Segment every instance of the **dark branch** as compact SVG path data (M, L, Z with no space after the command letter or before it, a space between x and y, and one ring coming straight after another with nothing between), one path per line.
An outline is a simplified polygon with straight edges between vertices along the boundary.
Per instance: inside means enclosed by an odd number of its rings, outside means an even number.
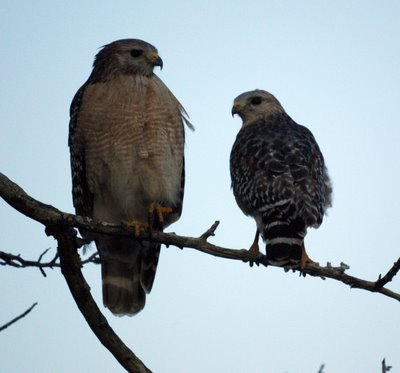
M222 258L238 260L250 263L252 259L247 250L241 250L229 249L217 246L205 241L201 237L195 238L174 235L161 232L152 232L152 240L161 243L182 247L192 248L208 254ZM357 288L380 293L384 295L400 301L400 294L383 287L377 287L375 281L367 281L346 274L344 271L350 267L342 263L339 267L332 267L328 262L327 266L321 266L317 263L310 263L300 272L314 277L329 278L336 280L348 285L352 288ZM271 265L265 256L263 255L258 259L258 263L265 266ZM391 269L388 273L392 271Z
M0 252L0 264L17 267L32 266L41 268L60 266L73 296L81 312L97 337L116 358L124 368L131 372L150 372L143 364L123 343L110 327L91 296L89 288L84 279L80 268L85 261L81 262L76 250L84 243L76 236L76 232L73 227L104 234L124 236L130 237L133 233L126 226L94 221L89 218L66 213L34 199L28 195L17 185L0 172L0 196L9 204L23 214L43 224L47 228L46 232L54 236L58 242L58 257L47 263L41 263L44 252L39 258L38 262L27 261L18 256ZM206 240L214 234L219 222L215 222L208 230L197 238L181 236L156 231L141 233L141 239L160 243L167 246L171 245L181 248L191 248L213 256L228 259L238 260L251 263L253 259L247 250L229 249L211 244ZM308 264L299 274L334 279L342 282L353 288L357 288L379 293L400 301L400 294L383 287L393 279L400 269L400 258L383 278L379 277L378 281L366 281L346 274L345 272L349 267L342 263L337 267L332 267L329 263L325 266L321 266L317 263ZM266 257L261 255L256 263L266 266L270 265ZM94 254L85 262L94 262L97 258Z
M42 223L46 226L46 233L54 236L58 243L58 252L61 269L74 299L79 309L86 320L89 326L103 345L110 351L117 360L128 372L137 373L147 373L151 372L141 361L123 342L113 330L97 306L90 293L90 289L83 276L80 268L82 264L78 254L77 249L80 244L76 237L76 232L73 228L68 214L64 214L52 207L44 204L35 200L29 196L20 188L0 173L0 195L12 206L22 213ZM6 262L16 264L17 267L27 263L18 256L6 255ZM41 261L42 256L38 257Z
M386 366L385 357L382 361L382 373L385 373L390 371L392 367L393 366Z
M16 317L10 321L5 324L1 326L0 327L0 332L4 330L19 320L23 318L32 311L32 309L37 305L36 301L34 304L20 315Z
M16 268L20 268L35 267L39 269L45 278L47 274L43 271L46 267L51 269L55 268L60 267L58 252L53 258L53 259L47 262L41 262L43 256L50 250L48 249L43 253L42 253L37 261L27 260L23 258L19 255L16 255L0 251L0 265L6 265L11 266ZM90 263L99 264L99 258L97 252L85 259L80 263L83 265Z
M13 207L22 213L46 226L66 226L80 228L95 232L113 235L132 236L132 233L127 226L111 224L103 222L97 222L87 217L78 216L60 211L52 206L44 204L27 195L23 190L4 175L0 173L0 195ZM214 234L219 222L215 222L207 231L197 238L176 235L169 233L154 231L150 234L145 232L140 233L142 239L183 248L191 248L207 254L226 259L239 260L250 263L252 259L247 250L241 249L231 249L213 245L206 240ZM379 293L400 301L400 294L383 287L388 282L399 272L400 258L383 278L373 281L363 280L346 274L345 272L349 267L342 263L337 267L333 267L329 263L325 266L321 266L317 263L307 264L301 273L316 277L329 278L336 280L348 285L352 288L357 288ZM266 266L271 265L265 256L261 255L256 263Z
M61 269L74 299L79 309L90 327L100 341L113 355L117 360L128 372L141 373L152 373L143 363L123 342L110 326L95 302L90 292L90 288L86 282L81 271L81 263L80 258L77 252L76 235L76 231L71 227L65 226L63 227L47 227L46 233L55 237L58 243L58 251L60 259Z
M219 225L220 222L219 221L215 221L213 225L205 232L199 237L201 239L205 241L211 236L215 236L215 231Z
M375 285L377 289L381 288L384 286L394 278L400 269L400 257L394 264L391 269L387 272L387 274L381 278L381 276L380 275L378 279L375 284Z

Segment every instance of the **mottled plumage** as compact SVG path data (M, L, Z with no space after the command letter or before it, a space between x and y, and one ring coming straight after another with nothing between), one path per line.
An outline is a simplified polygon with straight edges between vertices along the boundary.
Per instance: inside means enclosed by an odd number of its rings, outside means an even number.
M256 242L260 233L266 243L266 254L272 264L293 267L299 266L301 259L305 259L304 239L308 227L318 228L322 222L325 211L331 204L331 186L322 154L311 132L305 127L298 124L292 120L275 97L266 91L257 90L244 93L235 99L231 114L238 114L244 122L231 151L230 166L233 192L237 202L242 211L256 220L257 226Z
M102 48L95 58L92 72L85 84L78 90L71 104L69 142L71 157L73 200L77 214L91 217L97 220L113 223L132 222L148 223L148 212L151 204L172 208L172 212L165 216L165 221L161 222L155 217L151 223L151 229L161 229L177 220L181 216L184 188L184 132L185 112L181 105L171 92L153 72L155 66L162 66L162 61L155 47L143 41L135 39L126 39L113 42ZM149 293L152 287L158 260L160 245L134 239L82 232L83 236L96 242L102 264L103 302L114 314L134 314L141 310L145 303L145 293Z

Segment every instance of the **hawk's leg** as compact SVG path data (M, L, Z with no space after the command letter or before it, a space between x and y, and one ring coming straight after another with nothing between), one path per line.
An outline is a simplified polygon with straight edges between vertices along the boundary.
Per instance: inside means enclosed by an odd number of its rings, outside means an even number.
M128 227L133 229L133 230L135 237L140 237L140 234L141 230L145 230L145 231L149 229L149 225L140 221L136 220L131 220L133 221L123 221L122 223Z
M172 208L168 207L161 206L160 204L156 203L152 203L149 208L148 212L148 216L149 226L153 226L153 218L156 217L157 219L158 224L157 225L162 229L164 224L165 218L163 217L168 214L173 212Z
M257 260L260 254L259 245L258 243L259 239L259 232L257 228L254 240L252 244L248 250L249 257L251 261L252 262Z
M301 271L304 270L305 267L307 263L316 263L312 260L311 260L307 253L305 248L304 241L303 241L302 245L302 249L300 263L300 267L299 267Z

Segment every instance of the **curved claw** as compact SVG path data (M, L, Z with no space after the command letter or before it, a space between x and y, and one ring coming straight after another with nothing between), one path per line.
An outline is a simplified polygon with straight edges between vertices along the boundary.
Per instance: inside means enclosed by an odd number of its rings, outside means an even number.
M134 220L130 221L123 221L122 223L128 227L133 229L133 230L135 237L140 237L140 232L142 229L146 231L147 230L149 229L149 225L140 221Z
M161 227L163 226L165 220L164 216L170 213L172 213L172 208L168 207L164 207L157 203L152 203L149 208L148 213L149 224L151 227L151 223L153 219L153 216L156 216Z

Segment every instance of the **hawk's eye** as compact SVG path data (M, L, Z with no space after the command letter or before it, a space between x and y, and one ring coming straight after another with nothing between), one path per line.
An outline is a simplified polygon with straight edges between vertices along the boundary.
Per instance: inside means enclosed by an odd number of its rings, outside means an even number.
M130 52L131 56L136 58L137 57L141 56L143 54L143 50L137 49L132 49Z
M251 104L256 105L257 105L261 104L262 100L263 99L259 96L257 96L251 99Z

